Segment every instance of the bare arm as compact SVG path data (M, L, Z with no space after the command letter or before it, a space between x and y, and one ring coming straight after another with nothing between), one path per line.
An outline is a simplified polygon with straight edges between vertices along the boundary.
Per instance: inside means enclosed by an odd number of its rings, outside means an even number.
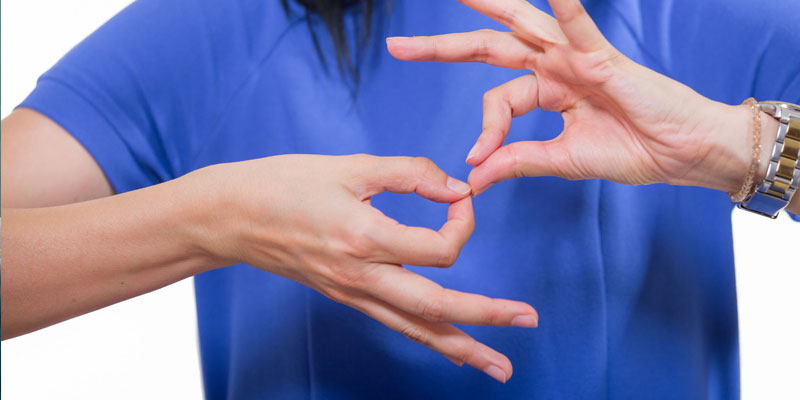
M156 289L200 272L214 265L197 252L185 230L194 208L184 206L194 201L183 196L184 190L178 181L112 197L113 189L100 168L83 146L59 125L36 111L22 108L16 110L2 121L2 311L2 339L14 337Z
M100 168L83 146L61 127L45 116L33 110L21 108L14 111L6 118L2 120L2 153L1 158L2 208L24 208L41 207L67 204L113 195L113 189Z
M402 157L286 155L207 167L166 183L110 197L110 185L88 153L63 130L40 114L22 109L3 122L2 325L3 339L20 335L146 292L210 269L243 262L309 286L336 301L357 309L410 338L439 352L458 365L470 364L503 382L512 375L511 363L505 356L471 338L451 323L503 326L536 327L539 318L530 304L449 290L405 268L402 264L441 267L452 266L474 227L469 185L449 177L428 159ZM434 201L450 203L448 219L439 231L401 225L371 206L370 197L384 191L415 193Z
M2 339L18 336L156 289L216 266L197 246L190 227L199 225L194 219L199 207L190 206L198 201L189 198L190 192L179 180L107 198L54 207L17 209L3 208L2 237Z

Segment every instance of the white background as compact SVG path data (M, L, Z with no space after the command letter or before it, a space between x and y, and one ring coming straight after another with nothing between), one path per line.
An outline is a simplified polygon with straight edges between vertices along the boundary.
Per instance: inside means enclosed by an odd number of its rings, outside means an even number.
M202 398L192 280L188 279L166 288L25 336L2 342L2 379L0 396L5 399L87 399ZM737 210L733 215L740 311L742 373L742 390L744 399L781 398L800 399L800 313L800 259L798 255L800 224L794 224L784 215L776 222ZM0 3L2 70L0 114L5 117L34 87L36 78L73 46L127 4L129 0L5 0Z

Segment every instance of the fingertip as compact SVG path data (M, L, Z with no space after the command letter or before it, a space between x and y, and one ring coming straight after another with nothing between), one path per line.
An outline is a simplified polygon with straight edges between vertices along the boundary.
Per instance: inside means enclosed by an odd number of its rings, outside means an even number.
M483 372L499 382L504 383L507 381L507 374L504 370L499 367L495 365L490 365L483 369Z
M485 191L490 185L483 183L483 179L480 178L481 172L479 165L473 169L470 173L468 177L468 181L472 189L472 193L474 197L476 197Z
M396 36L394 37L387 37L386 40L387 48L390 54L394 57L400 60L412 60L416 56L414 50L411 46L412 38L408 37Z
M386 40L387 45L393 45L391 46L399 45L403 44L403 43L408 41L409 37L401 36L394 36L390 37L387 37Z
M530 314L525 314L523 315L519 315L514 317L511 321L510 325L514 327L531 328L536 328L538 325L538 319Z
M468 183L464 182L452 177L448 176L446 180L446 186L452 191L462 196L467 196L471 193L472 189Z
M466 158L466 163L475 166L477 166L479 163L476 158L476 156L480 148L480 143L478 140L473 146L468 153L467 157Z
M504 355L500 353L497 353L498 359L492 362L488 366L484 367L482 371L491 377L498 381L502 383L506 383L510 379L513 374L513 367L509 359Z

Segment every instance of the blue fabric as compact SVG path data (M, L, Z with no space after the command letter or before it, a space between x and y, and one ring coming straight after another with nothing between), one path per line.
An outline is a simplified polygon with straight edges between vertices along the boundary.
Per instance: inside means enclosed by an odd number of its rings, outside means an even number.
M413 343L367 317L298 284L242 264L196 277L197 304L205 392L209 399L496 398L618 398L731 399L739 397L737 318L729 201L724 193L700 188L657 185L634 187L596 180L576 182L546 177L503 182L475 199L477 228L453 269L413 269L450 288L529 302L540 311L539 329L463 327L476 338L510 356L516 370L505 386L468 367L458 369L433 351ZM463 161L481 128L481 93L524 72L473 64L406 63L390 58L381 39L388 35L433 34L501 26L453 1L396 0L375 31L375 44L366 55L357 103L335 69L326 72L314 50L307 26L299 13L287 18L276 0L138 0L71 51L43 77L22 106L39 110L66 128L91 152L119 193L165 181L210 164L290 153L405 155L429 157L450 174L465 179L470 169ZM635 60L679 80L712 99L735 104L748 97L800 102L800 31L800 8L791 0L777 0L756 5L744 0L668 1L620 0L585 2L600 28L619 49ZM410 196L379 195L373 204L404 223L438 228L445 218L445 207ZM558 114L537 111L515 120L509 140L540 140L554 137L562 129ZM323 53L332 61L332 45L317 21ZM544 0L534 4L549 11Z

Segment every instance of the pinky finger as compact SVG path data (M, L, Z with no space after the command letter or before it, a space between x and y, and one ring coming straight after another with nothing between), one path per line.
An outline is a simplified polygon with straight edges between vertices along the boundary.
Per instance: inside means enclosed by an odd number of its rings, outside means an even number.
M390 328L402 334L411 340L437 351L449 360L459 366L465 363L484 372L491 377L503 383L509 379L513 372L511 362L506 356L479 342L451 324L430 322L402 311L381 301L365 298L351 305Z

